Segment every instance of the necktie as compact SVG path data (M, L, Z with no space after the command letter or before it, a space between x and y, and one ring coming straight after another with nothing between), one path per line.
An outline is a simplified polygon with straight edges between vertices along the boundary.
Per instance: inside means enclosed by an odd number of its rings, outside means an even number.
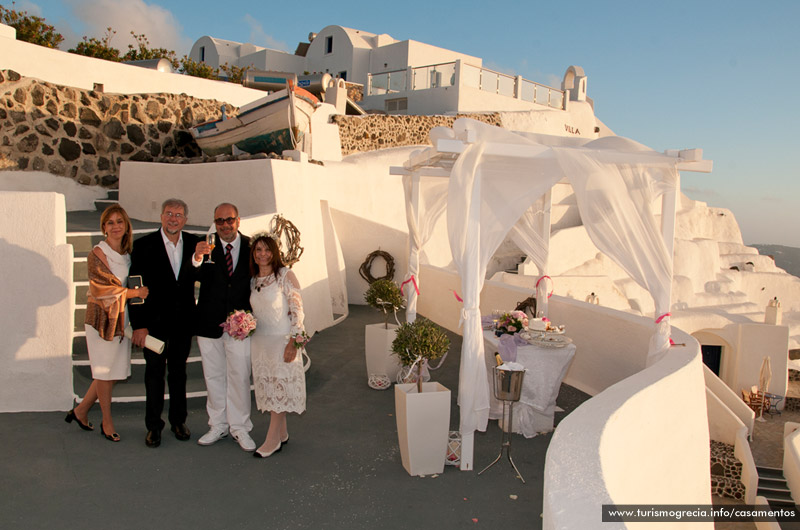
M231 252L232 244L228 243L226 246L226 252L225 257L227 265L227 268L229 276L232 276L234 268L233 267L233 261Z

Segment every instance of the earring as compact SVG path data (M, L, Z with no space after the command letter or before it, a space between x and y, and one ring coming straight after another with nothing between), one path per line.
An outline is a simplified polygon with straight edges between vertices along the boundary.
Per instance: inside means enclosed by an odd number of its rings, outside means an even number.
M108 233L104 233L104 236L107 240L108 236Z

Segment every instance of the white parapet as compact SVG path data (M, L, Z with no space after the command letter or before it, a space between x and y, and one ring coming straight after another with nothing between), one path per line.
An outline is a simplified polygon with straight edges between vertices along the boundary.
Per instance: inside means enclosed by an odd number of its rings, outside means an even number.
M0 192L0 271L0 301L7 314L0 324L0 336L4 337L0 358L0 412L69 410L73 400L71 346L74 317L74 300L72 276L73 246L66 244L66 213L64 195L50 192Z

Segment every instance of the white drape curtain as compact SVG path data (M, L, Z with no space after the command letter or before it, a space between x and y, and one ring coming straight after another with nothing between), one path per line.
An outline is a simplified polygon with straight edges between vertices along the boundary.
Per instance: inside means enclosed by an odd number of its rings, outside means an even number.
M488 261L511 229L530 206L565 175L573 184L583 222L593 242L628 272L634 280L652 293L659 315L668 312L672 262L650 206L655 196L667 189L674 189L677 178L674 158L661 155L633 141L616 137L599 139L591 142L538 135L519 135L467 119L458 119L454 125L455 136L471 131L476 141L468 145L452 168L447 195L447 225L453 259L461 278L463 338L458 402L461 409L461 434L485 429L488 419L488 391L479 306ZM663 350L668 346L669 319L665 317L657 327L650 347ZM547 249L538 248L532 236L530 255L546 255ZM487 151L489 145L504 146L506 154Z
M403 292L407 299L406 308L406 322L412 322L416 319L417 295L416 289L419 288L419 273L420 255L425 245L430 239L437 221L446 210L447 198L448 180L440 177L423 177L412 175L404 175L403 182L406 201L406 215L409 232L409 248L408 271L402 282ZM415 178L418 189L414 192Z
M596 247L614 261L638 284L649 291L655 302L657 324L649 346L648 358L656 358L669 348L669 315L672 277L672 259L651 205L665 191L674 190L679 180L674 158L661 155L626 138L612 137L589 142L580 149L553 148L555 155L573 187L583 224Z
M548 244L541 235L544 229L544 197L540 197L530 208L527 209L512 228L510 235L512 240L527 256L539 269L540 274L544 274L547 269L547 264L549 252Z
M457 120L454 126L457 134L468 128L484 133L461 154L452 169L449 181L447 205L447 227L453 259L461 278L463 336L458 401L461 411L461 434L485 429L488 421L489 399L479 305L487 264L511 228L536 199L540 197L560 178L554 158L548 154L548 147L533 144L504 130L493 127L487 129L484 125L472 120ZM537 164L532 165L529 159L485 155L484 150L488 140L494 141L498 136L527 145L534 156L538 153Z

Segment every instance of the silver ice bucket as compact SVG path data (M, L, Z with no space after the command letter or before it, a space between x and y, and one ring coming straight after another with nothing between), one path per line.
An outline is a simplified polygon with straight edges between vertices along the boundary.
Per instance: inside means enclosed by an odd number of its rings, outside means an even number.
M519 401L521 393L523 379L525 374L524 370L515 371L507 370L503 370L496 366L494 369L494 394L496 399L506 401Z

